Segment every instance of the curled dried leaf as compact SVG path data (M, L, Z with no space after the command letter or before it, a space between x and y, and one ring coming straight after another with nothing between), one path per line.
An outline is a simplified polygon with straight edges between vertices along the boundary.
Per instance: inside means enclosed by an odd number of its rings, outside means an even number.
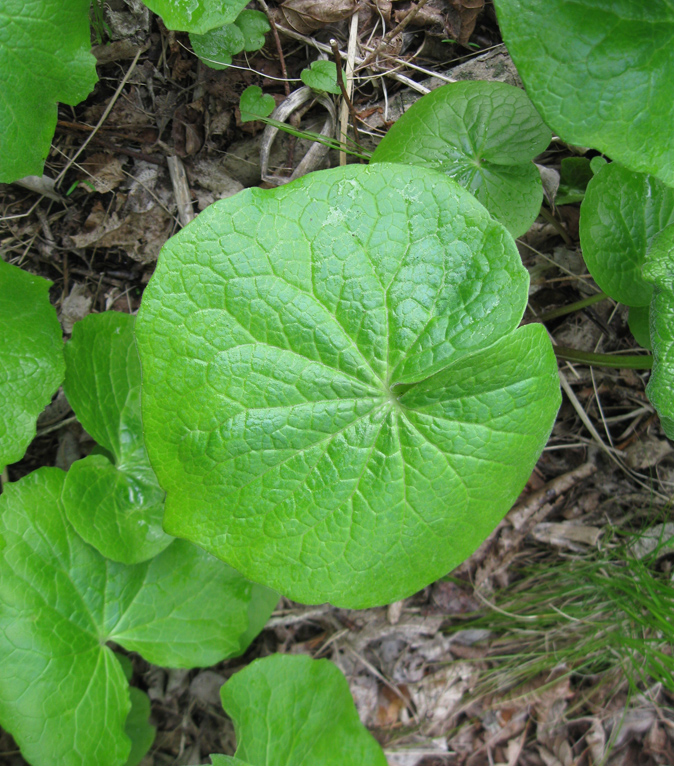
M287 0L279 8L275 17L275 21L287 26L301 34L310 34L320 29L327 24L332 24L350 18L356 8L356 0Z

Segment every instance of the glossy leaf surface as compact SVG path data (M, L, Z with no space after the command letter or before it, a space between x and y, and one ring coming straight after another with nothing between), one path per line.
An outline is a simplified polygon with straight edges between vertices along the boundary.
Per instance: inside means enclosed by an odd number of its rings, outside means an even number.
M652 375L646 390L648 396L658 412L663 429L670 439L674 439L674 225L670 225L655 237L647 254L643 270L644 277L654 285L654 293L650 311L651 317L651 338L654 362Z
M63 379L64 371L62 332L54 307L50 304L48 291L51 283L0 260L0 469L21 459L35 434L37 417L49 402Z
M499 25L505 42L528 92L547 124L567 142L596 148L634 170L654 174L670 184L674 182L674 59L671 54L671 41L674 34L674 7L669 0L582 0L495 0Z
M421 168L380 163L369 167L352 166L316 173L275 190L250 189L210 207L165 246L157 270L144 295L136 329L143 370L143 417L149 454L166 495L165 529L192 540L255 579L296 600L362 607L402 599L452 569L478 546L515 500L547 438L559 403L556 362L542 326L516 329L527 301L528 277L511 237L466 190L444 175Z
M241 122L246 122L253 121L260 118L269 116L273 111L275 107L275 102L273 97L269 94L263 94L262 89L258 86L248 86L241 95L240 104Z
M584 259L592 276L605 293L628 306L647 306L651 300L652 287L644 278L641 271L648 248L654 236L670 223L674 222L674 190L654 177L630 171L615 162L603 167L589 183L581 208L580 237Z
M164 494L151 468L143 440L140 401L141 372L134 336L134 316L117 312L107 312L89 316L74 325L72 337L65 348L66 366L65 392L71 405L85 429L114 459L114 463L103 455L91 455L74 463L67 474L63 497L66 513L78 534L108 558L128 564L137 563L153 557L167 547L173 539L162 530Z
M324 60L312 61L310 68L302 70L300 76L305 85L317 90L339 95L341 91L337 81L337 68L335 62Z
M527 231L539 213L543 195L539 173L531 160L548 146L552 135L523 91L507 84L495 82L460 82L443 86L422 97L392 126L373 154L371 162L398 162L429 167L447 174L467 189L516 237Z
M264 36L270 28L265 14L252 10L243 10L234 23L213 29L203 35L191 34L190 41L195 53L210 67L214 69L224 69L232 63L232 57L242 51L256 51L264 45L265 40Z
M277 654L255 661L234 675L221 689L223 708L234 719L237 738L236 758L254 766L302 766L310 763L325 766L386 766L386 759L379 745L360 722L346 679L335 665L326 660L314 660L306 656Z
M156 736L156 728L149 723L151 708L148 695L138 688L130 687L129 691L131 707L125 723L125 733L131 742L131 749L128 757L125 766L137 766L151 748Z
M89 0L0 0L0 182L10 182L28 175L41 175L56 126L58 102L74 105L85 99L97 81L95 60L90 51Z
M198 34L204 34L210 30L224 25L233 23L247 4L246 0L144 0L145 4L154 12L161 16L164 23L168 29L178 30Z
M65 474L56 468L42 468L18 482L6 485L0 500L0 537L3 547L0 570L0 724L14 735L26 759L37 766L118 766L126 761L131 745L124 733L130 706L128 684L120 663L105 642L113 641L130 651L139 651L149 662L174 667L192 667L212 664L240 652L240 639L248 627L251 600L270 613L276 598L265 589L252 585L223 563L185 541L176 541L151 562L130 566L108 561L78 536L65 517L60 501Z

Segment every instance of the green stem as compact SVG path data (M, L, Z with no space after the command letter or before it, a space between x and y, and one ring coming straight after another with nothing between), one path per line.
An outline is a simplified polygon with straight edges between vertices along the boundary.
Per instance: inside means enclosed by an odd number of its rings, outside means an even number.
M651 355L629 356L623 356L615 354L602 354L586 352L556 344L553 348L558 359L595 366L612 368L646 370L652 368L653 358Z
M537 317L538 321L545 322L573 312L578 311L603 300L607 298L608 296L602 292L600 292L587 298L550 311L542 314Z

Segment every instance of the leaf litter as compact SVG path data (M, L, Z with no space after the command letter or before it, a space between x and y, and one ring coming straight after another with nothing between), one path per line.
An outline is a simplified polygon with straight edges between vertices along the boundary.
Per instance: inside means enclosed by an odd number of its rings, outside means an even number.
M203 763L210 752L235 752L234 730L218 703L218 686L255 658L278 652L331 658L346 675L361 718L383 745L390 766L518 766L668 764L674 762L673 689L666 676L629 674L649 654L645 645L629 667L619 639L636 628L607 575L628 571L660 583L671 574L671 554L656 547L668 541L674 460L644 393L647 375L629 370L599 370L569 363L562 366L570 388L551 438L519 502L489 540L455 572L401 603L362 611L298 605L283 599L265 630L243 657L190 673L152 666L132 653L133 683L149 693L158 736L143 766ZM293 80L319 56L311 41L326 46L334 36L346 52L354 13L358 13L354 107L370 150L388 126L424 92L452 78L520 82L502 45L492 8L476 0L425 3L398 33L413 3L288 0L270 9L280 32L283 67L271 34L262 52L233 56L233 69L211 71L191 53L187 36L168 30L138 2L113 2L106 18L115 41L97 49L101 82L84 105L60 109L56 138L45 173L55 178L99 120L124 74L129 81L93 139L54 197L40 198L17 185L0 187L3 258L54 281L51 295L66 331L88 311L136 311L161 245L179 227L175 188L167 171L166 156L179 155L185 164L187 191L197 211L242 186L261 185L261 127L241 125L237 112L240 93L252 84L283 102L283 68ZM517 244L532 277L528 321L598 292L578 255L577 206L556 207L554 220L539 219ZM626 312L606 300L547 322L548 331L562 344L606 352L630 349ZM39 429L26 458L8 469L11 481L54 461L70 440L86 453L92 446L66 406ZM306 149L285 134L274 142L270 171L289 176ZM665 667L672 643L647 620L658 610L643 599L639 634L664 646ZM555 143L536 161L556 173L569 148ZM0 763L24 764L9 736L2 734ZM592 643L598 624L615 629L616 643ZM318 131L324 116L309 106L300 123ZM546 588L558 597L547 602L529 600ZM340 157L331 149L323 163L338 165ZM654 550L649 529L661 530ZM634 584L633 599L644 596Z

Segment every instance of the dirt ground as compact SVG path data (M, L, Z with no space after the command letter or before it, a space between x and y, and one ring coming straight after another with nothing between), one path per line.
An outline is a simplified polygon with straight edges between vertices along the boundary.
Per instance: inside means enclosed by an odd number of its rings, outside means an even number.
M149 693L158 738L142 766L205 763L210 752L234 753L234 729L219 705L219 686L244 664L276 651L331 658L348 678L361 718L384 748L391 766L624 766L674 763L674 712L668 691L650 678L631 691L618 661L608 662L606 672L587 675L562 662L516 686L502 667L503 635L488 629L492 607L530 564L543 568L591 557L613 544L607 529L639 529L655 518L667 521L674 482L674 454L644 393L648 373L561 363L565 399L550 440L519 502L489 540L451 576L390 607L353 612L328 606L306 607L283 599L266 628L242 658L190 672L154 667L132 654L133 683ZM206 67L192 52L187 34L170 32L136 0L113 0L106 5L107 39L95 47L101 81L85 103L60 109L57 130L44 175L61 181L42 195L15 184L0 186L0 257L53 280L52 296L66 335L87 312L136 311L164 241L206 206L245 187L270 184L262 178L289 175L310 145L284 134L274 140L266 158L264 125L240 122L239 95L248 85L259 85L280 104L300 85L299 72L337 40L346 60L355 51L353 104L365 148L371 149L408 104L446 79L496 79L518 85L516 72L501 41L493 7L482 0L432 0L417 7L406 0L291 0L269 7L278 28L260 52L236 56L233 67L219 71ZM517 244L532 281L526 321L543 321L557 343L587 351L616 352L635 348L624 309L607 300L555 317L557 310L598 293L580 257L578 237L579 204L556 206L546 200L546 213ZM61 394L39 420L37 436L24 460L8 469L12 481L42 465L68 466L92 448ZM561 159L574 150L555 140L541 158L547 193L553 198ZM294 126L320 132L327 116L319 102L295 112ZM24 764L9 735L1 735L0 764ZM315 167L340 164L340 156L331 150ZM509 654L518 656L514 619Z

